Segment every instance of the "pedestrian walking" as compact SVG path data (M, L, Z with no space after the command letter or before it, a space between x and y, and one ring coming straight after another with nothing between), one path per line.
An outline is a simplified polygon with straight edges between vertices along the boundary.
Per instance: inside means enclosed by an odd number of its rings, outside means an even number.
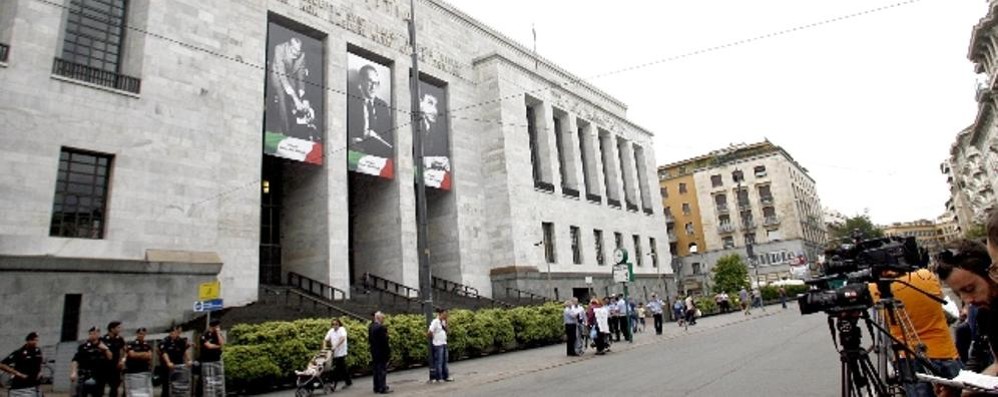
M783 309L787 309L787 293L784 287L780 286L778 291L781 304L781 305Z
M430 379L428 383L444 381L449 382L454 380L449 376L448 365L447 332L447 322L448 314L447 310L442 308L438 310L437 317L431 323L427 332L427 336L431 338L432 348L432 357L433 365L430 371ZM574 350L574 342L572 347Z
M756 307L760 308L761 310L765 311L765 309L761 295L761 292L759 288L754 288L752 291L752 296L753 306Z
M579 323L577 313L572 304L572 300L567 300L564 305L563 318L564 329L566 340L566 352L568 356L577 356L577 336Z
M591 301L591 306L593 309L593 315L592 322L596 328L596 339L597 355L604 355L609 349L608 342L610 338L610 326L609 321L610 315L608 307L601 304L596 298Z
M697 308L692 294L689 294L685 300L685 306L686 322L690 325L696 325L696 317L695 313Z
M749 301L750 297L745 287L741 287L743 288L739 292L739 296L741 308L746 316L751 314L749 305Z
M621 333L626 333L629 326L628 305L623 296L619 296L617 300L616 307L618 325L616 330L615 337L615 341L621 341Z
M676 319L677 323L679 327L683 327L685 323L685 305L683 297L681 295L677 295L674 302L673 307L673 314Z
M577 355L582 355L586 347L584 344L587 336L588 336L588 330L586 324L586 310L578 303L578 298L571 298L573 314L577 320L575 349Z
M121 361L124 368L124 376L125 392L127 397L153 397L152 374L152 346L145 340L147 332L146 328L141 327L136 330L136 338L125 345L125 354Z
M369 327L369 333L368 337L373 368L373 381L374 393L379 394L387 394L394 391L388 387L386 380L387 374L387 367L390 357L390 350L388 330L384 325L384 314L379 311L373 314L373 320Z
M71 383L75 383L75 396L80 397L103 396L105 381L101 375L113 356L111 351L101 340L99 327L94 326L89 329L87 340L79 346L71 362L70 371L70 377Z
M646 325L646 318L649 314L645 306L644 302L640 302L636 311L639 322L636 328L638 332L644 332Z
M9 397L40 397L41 393L39 388L42 363L44 362L42 352L38 346L39 338L37 332L31 332L26 336L24 345L10 354L0 362L0 370L12 376L9 385Z
M651 312L653 319L654 328L657 335L661 335L663 330L663 310L664 302L653 293L647 307L651 310Z
M169 328L169 335L159 342L159 356L161 361L162 373L166 375L162 385L162 397L186 397L190 395L191 383L191 369L190 342L185 338L181 337L181 325L175 325Z
M332 391L335 391L340 381L344 383L343 390L353 385L346 363L346 358L348 354L348 334L340 319L335 318L331 320L331 327L323 340L322 349L326 351L327 345L332 352L332 361L333 365L332 372Z
M225 339L221 332L220 325L220 320L215 319L210 322L208 330L200 337L200 362L203 396L210 396L225 397L225 382L224 367L222 359L222 353L225 342Z
M722 291L721 296L721 307L722 313L726 313L730 311L731 311L730 297L726 291Z
M120 321L112 321L107 326L107 334L101 337L103 344L109 348L112 355L111 359L106 361L101 371L104 379L107 385L110 397L118 397L120 387L122 382L123 358L126 341L120 334L122 327Z

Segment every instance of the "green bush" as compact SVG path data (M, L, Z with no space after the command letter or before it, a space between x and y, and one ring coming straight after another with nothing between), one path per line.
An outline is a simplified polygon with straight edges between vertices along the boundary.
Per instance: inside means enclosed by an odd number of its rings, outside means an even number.
M700 309L702 314L711 314L719 312L719 308L717 304L712 296L705 296L701 297L695 298L696 307Z
M240 324L233 326L228 333L228 343L223 357L226 363L227 380L235 390L250 390L256 385L269 385L281 380L293 379L294 371L304 369L312 357L321 348L322 340L329 328L329 319L302 319L289 322L270 322L252 325ZM542 305L509 309L486 309L475 312L464 310L450 310L448 325L448 350L452 360L502 351L561 342L563 335L562 306L556 302ZM406 367L426 364L430 339L426 335L427 325L423 316L403 314L386 317L385 324L389 331L390 346L392 351L390 364L394 367ZM347 364L351 372L368 372L371 362L367 331L370 322L341 318L348 334L348 348Z
M779 286L763 286L760 290L764 301L779 300ZM796 299L796 295L806 292L808 288L806 285L789 285L783 287L786 292L788 300Z

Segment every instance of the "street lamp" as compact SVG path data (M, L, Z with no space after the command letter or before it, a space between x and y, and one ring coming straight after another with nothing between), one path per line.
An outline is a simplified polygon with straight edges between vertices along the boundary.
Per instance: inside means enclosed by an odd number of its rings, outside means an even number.
M546 291L553 291L552 287L551 270L551 262L547 256L546 247L543 239L534 244L535 247L542 247L542 255L546 264L547 269L546 274L547 272L547 286Z

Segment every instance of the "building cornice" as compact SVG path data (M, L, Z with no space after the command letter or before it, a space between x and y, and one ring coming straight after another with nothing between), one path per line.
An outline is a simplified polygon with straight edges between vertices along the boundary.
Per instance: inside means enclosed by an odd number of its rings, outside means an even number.
M984 55L983 51L987 51L987 36L996 23L996 13L998 13L998 2L990 2L988 13L973 27L967 58L976 64L984 62Z

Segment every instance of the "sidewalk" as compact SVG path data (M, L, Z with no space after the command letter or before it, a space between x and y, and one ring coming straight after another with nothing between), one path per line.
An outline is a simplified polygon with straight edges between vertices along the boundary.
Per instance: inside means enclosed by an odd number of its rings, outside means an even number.
M550 346L489 356L449 363L450 374L456 380L451 383L426 384L429 375L426 367L390 372L387 378L389 386L398 394L407 395L424 395L459 392L464 387L491 383L590 360L598 360L602 357L594 355L595 349L588 349L582 357L570 357L565 354L565 344L559 344ZM644 333L635 333L633 344L625 341L614 342L608 355L620 354L652 344L675 340L689 334L700 333L792 310L796 312L796 304L791 305L785 310L778 305L766 306L766 312L759 309L754 310L752 315L744 315L741 311L699 319L696 325L685 330L674 322L664 324L663 335L655 335L653 325L650 319ZM353 379L353 386L346 390L337 390L333 395L346 396L364 396L371 395L373 386L371 376L366 376ZM294 396L295 389L261 395L269 397Z

